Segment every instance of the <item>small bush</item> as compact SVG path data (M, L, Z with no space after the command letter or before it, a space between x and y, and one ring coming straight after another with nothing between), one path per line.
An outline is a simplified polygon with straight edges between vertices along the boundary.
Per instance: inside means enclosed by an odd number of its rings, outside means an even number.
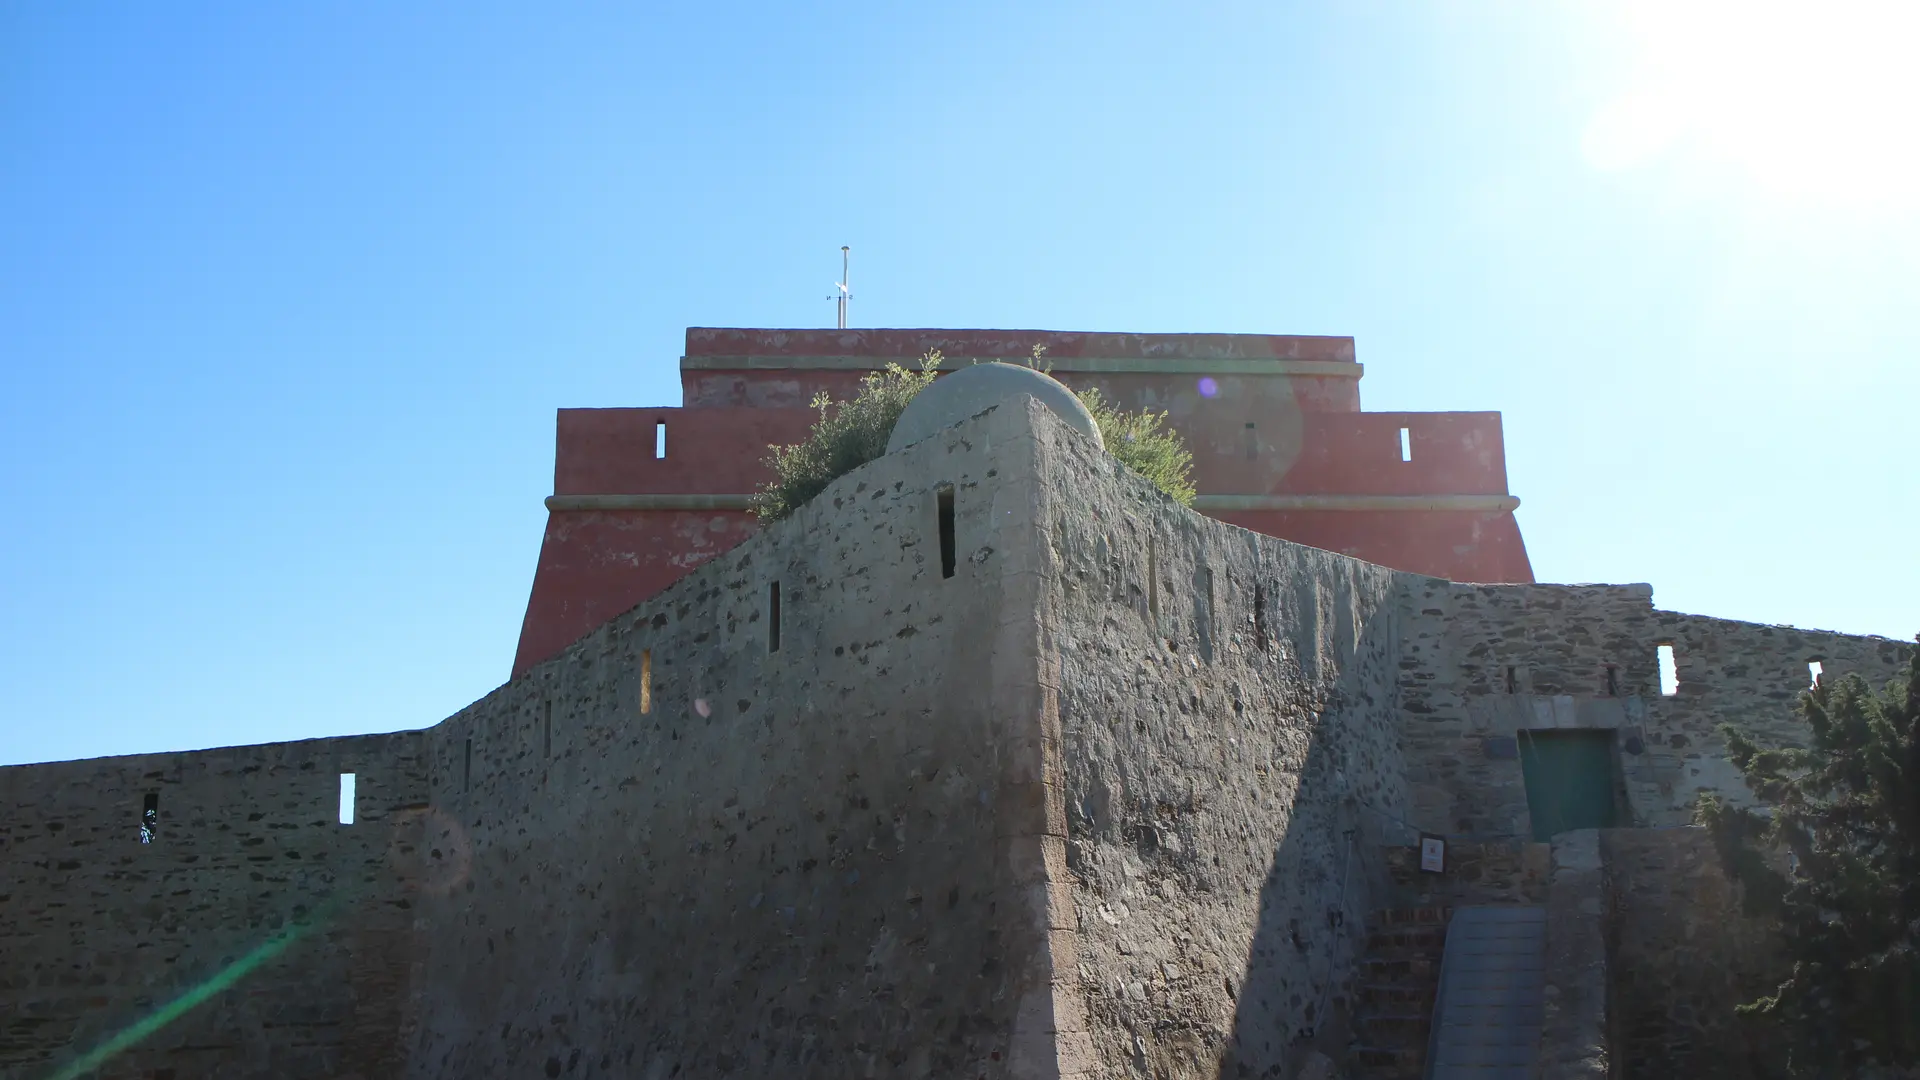
M1093 415L1107 451L1182 505L1192 506L1196 492L1190 477L1192 454L1178 433L1163 426L1167 416L1165 412L1122 412L1106 404L1097 389L1089 389L1075 394Z
M788 446L770 446L767 462L775 477L755 492L750 508L763 523L785 518L847 472L882 456L899 416L916 395L934 381L943 357L937 349L921 357L917 372L895 363L864 377L853 400L833 403L823 392L811 401L821 414L805 441ZM1167 413L1123 412L1108 406L1095 389L1075 393L1092 414L1107 450L1176 501L1191 506L1195 492L1189 476L1193 456L1177 433L1163 426ZM1043 348L1036 346L1034 358L1037 369Z
M836 478L883 455L897 419L913 398L934 380L943 357L937 349L922 356L918 372L895 363L863 377L859 391L851 401L835 403L822 391L811 403L821 414L805 441L789 446L769 446L770 456L765 460L776 476L754 494L751 509L762 522L783 519L827 487Z

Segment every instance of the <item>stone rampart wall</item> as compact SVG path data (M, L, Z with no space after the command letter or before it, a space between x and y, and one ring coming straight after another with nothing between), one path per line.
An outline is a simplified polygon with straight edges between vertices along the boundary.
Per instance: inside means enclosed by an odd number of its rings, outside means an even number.
M1401 719L1413 805L1410 824L1421 830L1449 834L1473 842L1531 840L1531 827L1516 740L1523 729L1572 727L1626 727L1642 722L1646 693L1657 691L1657 663L1651 642L1654 615L1648 586L1473 585L1410 577L1400 599L1404 641L1399 684Z
M1395 638L1392 571L1232 528L1183 511L1108 459L1057 436L1041 455L1049 487L1065 497L1048 524L1056 567L1053 648L1059 658L1066 818L1075 924L1073 978L1084 1006L1094 1076L1167 1078L1289 1075L1330 1023L1381 875L1367 805L1400 817L1405 807L1393 701Z
M1566 728L1612 729L1624 823L1659 826L1686 824L1699 793L1710 789L1740 803L1750 798L1716 730L1721 723L1736 723L1768 739L1795 742L1805 737L1794 706L1809 682L1808 661L1820 659L1827 677L1856 671L1878 685L1902 672L1912 645L1898 641L1737 622L1654 610L1649 586L1471 585L1409 577L1400 601L1404 644L1399 685L1402 729L1413 805L1411 826L1469 840L1528 839L1532 830L1516 740L1531 730ZM1678 693L1663 693L1658 653L1671 644L1679 679Z
M425 732L400 733L0 768L0 1062L0 1074L20 1078L77 1075L167 1080L207 1077L369 1078L398 1076L410 1015L412 888L418 869L412 846L429 788ZM342 772L356 774L353 824L338 823ZM150 843L141 840L147 798L157 800ZM169 1010L208 990L218 991L172 1018ZM123 1052L104 1054L118 1036L126 1040Z
M585 1077L930 1075L982 1077L1283 1075L1330 1035L1368 908L1394 902L1458 903L1539 899L1547 873L1531 828L1515 738L1542 727L1612 730L1623 803L1637 824L1684 822L1700 789L1745 797L1713 729L1728 720L1789 741L1808 660L1883 682L1904 665L1910 644L1655 612L1647 586L1474 586L1420 578L1241 530L1178 509L1032 402L997 409L843 478L785 525L764 530L432 730L420 732L0 769L0 1072L50 1076L199 987L215 992L104 1063L102 1077ZM1646 1008L1613 1015L1641 1061L1673 1062L1686 1046L1729 1045L1699 1010L1746 985L1694 983L1676 960L1752 945L1688 845L1698 833L1609 834L1617 970ZM1404 845L1423 829L1451 836L1449 874L1409 879ZM334 819L341 772L357 774L357 822ZM1666 642L1678 658L1679 692L1664 695L1655 657ZM146 795L159 797L155 842L139 842Z
M1055 1048L1048 946L1047 809L1039 720L1047 691L1039 678L1033 417L1006 407L847 475L790 520L753 538L437 728L439 846L456 865L422 913L427 965L414 1077L1003 1076L1050 1074ZM944 578L937 485L953 486L954 574Z
M1679 680L1675 694L1651 696L1646 736L1647 752L1628 767L1628 775L1637 781L1646 820L1652 824L1678 824L1690 819L1692 806L1701 790L1717 791L1737 802L1748 802L1750 795L1729 760L1718 727L1732 723L1767 741L1805 746L1806 730L1796 713L1799 695L1811 685L1809 662L1819 660L1826 680L1855 672L1877 688L1904 673L1913 646L1910 642L1751 623L1656 611L1649 651L1670 643Z

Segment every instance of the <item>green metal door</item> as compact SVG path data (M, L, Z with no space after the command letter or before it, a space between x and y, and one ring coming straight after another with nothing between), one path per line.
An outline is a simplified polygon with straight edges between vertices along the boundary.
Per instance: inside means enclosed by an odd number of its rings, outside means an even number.
M1534 839L1543 843L1562 831L1616 826L1613 765L1613 731L1604 729L1590 730L1521 730L1518 743Z

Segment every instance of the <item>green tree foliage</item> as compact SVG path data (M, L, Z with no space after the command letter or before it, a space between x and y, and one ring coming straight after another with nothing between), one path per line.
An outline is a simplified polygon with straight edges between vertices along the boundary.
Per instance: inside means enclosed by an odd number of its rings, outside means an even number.
M1794 968L1775 992L1739 1009L1779 1032L1788 1051L1782 1065L1787 1076L1823 1079L1867 1075L1877 1068L1920 1066L1920 829L1920 649L1916 649L1905 678L1877 693L1857 674L1824 681L1801 697L1799 711L1812 736L1807 747L1766 747L1732 726L1723 727L1731 758L1762 805L1758 810L1733 807L1715 796L1702 797L1697 818L1709 827L1732 875L1744 885L1749 908L1777 915Z
M917 371L895 363L864 377L852 401L833 402L822 392L811 401L821 415L804 441L788 446L770 446L766 462L775 475L754 494L750 508L763 523L785 518L843 474L882 456L897 420L914 397L934 381L943 358L937 349L921 357ZM1108 451L1182 505L1191 505L1195 492L1189 476L1193 457L1178 434L1165 426L1166 413L1126 412L1109 407L1094 389L1075 394L1092 413ZM1034 347L1032 366L1040 369L1044 346Z

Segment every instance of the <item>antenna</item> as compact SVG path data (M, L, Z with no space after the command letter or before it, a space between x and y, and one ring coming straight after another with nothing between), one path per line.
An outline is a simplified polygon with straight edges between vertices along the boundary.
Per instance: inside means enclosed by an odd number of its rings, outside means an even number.
M837 294L829 298L835 299L837 304L837 324L840 329L847 329L848 305L851 298L849 280L850 247L843 245L841 249L843 257L843 270L841 282L836 283Z

